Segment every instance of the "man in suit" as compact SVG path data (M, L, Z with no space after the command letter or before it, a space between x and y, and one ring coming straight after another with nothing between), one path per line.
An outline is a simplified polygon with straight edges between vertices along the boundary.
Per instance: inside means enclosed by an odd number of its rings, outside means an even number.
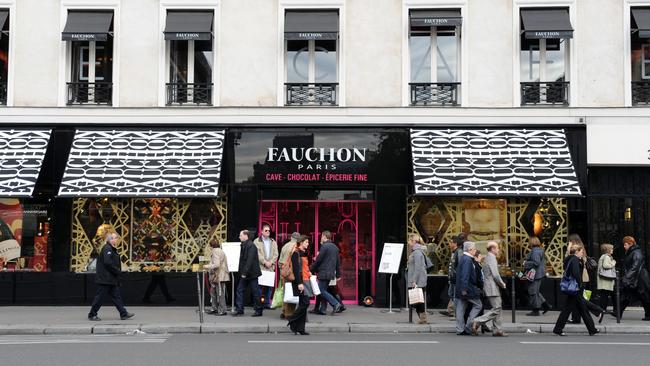
M105 296L109 295L113 303L119 312L121 320L126 320L132 318L134 314L128 312L125 308L121 297L119 277L121 273L121 265L120 256L115 247L119 241L119 235L115 232L109 232L105 238L106 241L97 260L95 281L97 285L97 292L88 315L88 319L92 321L100 321L101 319L97 316L98 312L102 305Z
M244 314L244 293L248 287L254 300L254 307L255 313L251 316L255 317L262 316L263 312L263 308L260 299L260 290L258 284L258 277L261 276L261 272L258 255L257 248L249 238L249 230L242 230L239 235L241 243L239 266L240 279L237 286L235 303L236 309L232 316L240 316Z
M472 326L474 319L480 312L482 308L482 304L480 298L480 290L478 286L479 280L475 266L475 260L476 246L474 242L468 241L463 244L463 254L459 259L456 275L455 297L457 302L456 305L456 325L457 335L470 335L472 332ZM472 306L466 322L465 320L465 311L468 306Z
M339 249L332 241L332 236L330 231L323 231L321 237L321 245L316 259L309 269L313 273L317 273L317 280L321 295L324 300L331 304L333 308L332 315L339 312L343 311L343 306L333 295L328 292L329 282L334 279L340 280L340 266ZM325 313L327 306L327 302L322 302L320 308L320 312Z
M493 326L492 330L493 336L502 337L507 336L502 327L501 317L502 307L502 301L500 288L505 290L506 286L499 273L497 260L500 250L498 243L494 241L488 241L487 248L488 251L483 268L484 282L483 290L490 304L492 309L482 316L475 318L472 328L472 333L477 336L479 328L492 320Z
M261 236L255 239L254 243L257 248L259 262L261 271L268 271L275 272L276 268L276 262L278 259L278 247L276 241L270 237L271 229L268 224L264 224L262 228L262 232ZM263 307L266 309L270 309L270 304L273 287L264 286L260 286L261 290L261 296L263 300Z

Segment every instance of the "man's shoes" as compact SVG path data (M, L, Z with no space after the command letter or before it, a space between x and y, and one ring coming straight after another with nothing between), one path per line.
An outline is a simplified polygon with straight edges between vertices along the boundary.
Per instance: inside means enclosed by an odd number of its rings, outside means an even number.
M545 301L542 305L542 314L546 314L551 308L550 304L549 306Z
M339 309L340 310L336 312L340 313L346 310L347 308L342 304L341 304Z
M566 336L566 333L562 331L553 330L553 333L559 336Z
M464 331L457 333L455 333L459 336L468 336L471 334L469 333L464 330Z
M213 309L209 309L211 310L206 310L205 313L208 314L216 314L217 312L217 310Z
M605 313L606 312L601 312L598 318L598 322L599 324L602 323Z
M498 331L492 335L494 336L492 337L508 337L508 334L503 331Z
M309 333L305 331L296 331L295 330L294 335L299 335L297 334L304 335L309 335Z
M233 311L232 316L236 317L243 316L244 314L244 312L234 312Z
M478 336L478 331L481 326L479 323L475 322L473 322L472 326L471 330L472 328L471 334L475 336Z
M264 314L261 312L255 312L255 313L250 316L252 317L260 317Z
M224 311L225 312L222 312L214 315L220 316L224 316L228 314L228 313Z
M134 317L136 315L133 313L128 313L128 311L125 315L121 316L120 317L121 320L127 320Z
M338 305L334 307L331 314L333 315L337 313L340 313L342 311L341 308L342 307L339 303Z
M536 309L528 313L526 313L526 316L540 316L539 310Z
M595 329L593 332L589 332L589 336L593 336L600 333L599 329Z
M92 315L94 316L88 316L88 320L91 321L101 321L101 319L96 315Z
M452 317L453 315L449 312L445 310L441 310L440 312L439 310L439 314L440 314L447 317Z

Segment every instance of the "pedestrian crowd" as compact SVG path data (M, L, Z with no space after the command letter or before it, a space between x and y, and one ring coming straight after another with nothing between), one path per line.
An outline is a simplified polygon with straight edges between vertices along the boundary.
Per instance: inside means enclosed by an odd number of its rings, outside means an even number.
M239 235L241 243L238 270L240 278L236 286L234 316L244 316L245 296L251 296L253 307L253 317L262 316L265 309L281 308L280 318L288 320L287 325L294 334L308 335L305 329L308 313L326 315L330 305L332 315L345 311L339 286L341 275L339 247L332 241L332 234L328 231L321 232L319 250L314 259L310 253L310 238L295 231L280 250L275 240L270 237L271 227L263 224L261 235L252 241L249 230L242 230ZM598 260L587 255L585 246L578 235L572 233L568 238L560 290L566 297L552 332L565 337L564 328L569 321L577 324L584 322L589 335L599 334L592 313L600 325L605 315L621 316L630 304L640 302L646 312L643 320L650 321L650 274L646 268L644 255L632 236L623 237L624 260L619 265L614 258L614 246L607 243L600 245L600 256ZM489 332L496 337L507 336L502 327L502 292L507 285L500 275L498 263L502 249L497 241L487 241L485 256L479 251L475 242L468 240L466 234L460 233L449 242L448 292L449 301L445 310L439 312L443 315L456 318L456 331L458 335L474 335ZM106 296L110 296L123 321L135 315L127 311L121 299L120 281L121 261L116 247L120 237L112 230L104 235L104 243L96 260L96 276L97 292L87 317L90 321L99 321L98 312ZM426 307L427 272L433 265L419 234L410 234L408 238L407 279L410 306L416 311L419 325L428 323ZM539 316L548 312L551 307L540 291L546 275L546 253L539 238L533 236L528 239L530 250L523 263L522 279L527 283L528 303L532 309L528 316ZM208 313L220 316L227 315L226 283L230 281L227 258L218 240L210 235L210 262L203 267L209 274L211 307ZM315 298L314 308L308 312L311 298ZM276 271L280 271L278 284L275 288ZM260 285L259 278L272 278ZM611 302L612 310L607 310Z

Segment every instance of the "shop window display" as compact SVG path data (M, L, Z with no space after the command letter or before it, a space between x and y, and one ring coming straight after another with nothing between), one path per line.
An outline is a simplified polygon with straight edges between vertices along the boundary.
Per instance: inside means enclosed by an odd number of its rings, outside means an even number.
M123 198L78 198L73 201L73 222L71 271L82 272L93 270L89 265L103 244L103 237L106 230L115 230L122 238L117 247L122 259L123 269L127 271L189 271L194 263L198 263L198 257L209 253L208 243L210 234L222 241L226 240L226 211L225 194L218 198L212 199L144 198L127 199Z
M411 197L408 203L407 231L419 233L427 245L434 266L431 270L432 274L446 275L450 254L448 244L452 237L461 232L467 233L469 240L476 242L480 250L485 254L487 242L491 240L497 241L503 248L498 261L504 275L509 275L522 269L523 260L529 251L528 242L529 236L539 236L546 250L547 264L547 274L556 276L562 274L563 245L568 234L567 207L566 200L561 198L472 199Z
M0 199L0 270L7 271L27 271L42 272L49 271L49 264L48 260L49 244L48 240L50 227L49 225L48 204L31 202L18 199Z

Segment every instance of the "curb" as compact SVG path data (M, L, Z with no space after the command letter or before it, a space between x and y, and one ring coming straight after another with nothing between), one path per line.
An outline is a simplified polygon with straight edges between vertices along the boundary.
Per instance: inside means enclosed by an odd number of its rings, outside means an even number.
M263 324L222 324L193 322L195 323L162 323L140 324L63 324L59 325L25 324L0 325L0 335L121 335L137 330L150 334L290 334L289 329L281 323ZM312 323L307 326L311 333L368 334L455 334L455 326L451 324L440 324L436 323L423 325L405 323L389 324L365 323ZM553 324L535 324L504 323L503 328L507 333L516 334L552 334ZM650 326L611 324L598 327L602 334L650 334ZM565 327L564 331L569 334L587 334L584 325L576 325L570 324Z

